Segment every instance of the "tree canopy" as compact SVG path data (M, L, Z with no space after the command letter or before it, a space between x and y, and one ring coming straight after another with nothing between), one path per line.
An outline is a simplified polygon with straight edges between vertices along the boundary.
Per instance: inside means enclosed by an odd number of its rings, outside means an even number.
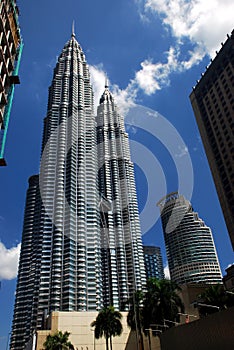
M144 325L146 329L150 328L150 325L155 324L164 324L166 319L172 322L168 324L169 328L178 318L178 312L184 312L184 306L182 301L178 294L178 292L180 289L178 285L174 282L169 280L161 280L154 278L150 278L147 282L147 290L144 299L143 311Z
M136 291L132 297L125 303L129 305L129 310L127 318L127 322L132 330L137 330L137 338L140 337L141 347L143 350L143 338L142 334L148 335L149 347L151 348L150 334L149 329L155 330L152 335L157 335L156 329L158 329L157 325L163 325L167 319L172 322L168 324L168 327L173 326L173 322L177 320L179 312L184 312L184 306L177 292L180 290L177 284L169 280L160 280L155 278L151 278L147 280L146 292Z
M112 350L112 337L119 336L121 335L123 329L122 326L121 321L122 317L121 313L115 310L113 306L109 306L102 309L99 313L95 321L92 322L90 326L95 327L94 334L95 332L95 338L98 339L104 336L106 340L106 350L110 349L109 348L109 339L110 341L110 347Z
M223 310L228 308L229 307L234 306L234 294L227 292L222 284L214 284L216 285L211 285L202 293L198 296L197 301L198 308L200 316L203 317L209 314L211 314L220 310Z
M66 331L64 333L61 331L56 331L53 335L49 334L46 339L46 340L43 345L45 348L45 350L74 350L74 347L70 341L68 340L70 333Z

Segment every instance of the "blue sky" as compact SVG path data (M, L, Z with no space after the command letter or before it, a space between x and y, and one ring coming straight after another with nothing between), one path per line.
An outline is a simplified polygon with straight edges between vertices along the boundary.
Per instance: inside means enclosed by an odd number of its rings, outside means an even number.
M127 129L130 135L133 159L136 163L136 179L142 223L144 243L160 245L166 266L165 250L158 210L156 203L164 192L176 191L178 187L178 164L182 161L184 168L182 188L189 193L189 188L192 184L193 191L191 199L194 209L212 230L223 274L228 265L233 262L233 253L213 182L189 100L189 94L214 55L233 28L234 4L232 0L172 0L138 0L99 1L57 0L25 1L19 0L21 30L24 41L24 48L20 70L21 85L16 87L6 148L6 158L8 166L0 169L1 185L0 229L0 277L2 284L0 295L1 301L0 330L0 349L4 349L11 324L14 297L16 269L20 246L27 181L29 176L38 172L39 166L43 120L46 113L48 89L57 57L71 33L72 20L75 21L76 36L84 51L90 68L97 101L103 89L105 71L108 76L115 99L120 109L126 112L126 106L140 105L141 118L136 121L129 116ZM165 127L161 141L157 137L157 124L148 124L145 113L156 111L160 113ZM175 153L170 152L170 141L177 133L182 139ZM187 166L190 159L192 160L194 180L189 175ZM171 122L172 137L167 130ZM134 128L133 121L139 126Z

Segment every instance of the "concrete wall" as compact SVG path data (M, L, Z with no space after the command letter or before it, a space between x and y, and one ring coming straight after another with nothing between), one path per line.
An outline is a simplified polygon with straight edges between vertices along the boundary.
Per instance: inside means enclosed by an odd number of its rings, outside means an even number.
M52 312L50 323L51 323L51 331L38 331L37 344L36 350L42 350L44 341L49 333L53 334L57 330L70 332L70 336L69 339L74 346L78 350L101 350L105 349L105 338L98 339L98 340L94 338L94 332L90 325L96 318L98 312ZM122 313L123 317L122 323L123 327L123 332L121 337L117 337L113 338L113 348L116 350L124 350L129 336L130 331L127 325L126 321L126 317L124 317L126 313Z
M192 303L197 300L199 294L203 293L206 289L210 287L210 285L201 283L188 283L186 284L180 285L181 290L178 293L184 304L185 309L185 313L191 315L190 320L190 322L195 320L199 318L199 314L198 309L193 307ZM181 316L180 319L180 323L185 323L185 316Z
M161 349L164 350L234 350L234 307L223 311L218 312L196 321L169 329L161 335Z
M95 320L98 313L96 312L52 312L52 314L49 321L51 330L37 331L37 343L36 350L43 350L43 344L45 341L48 334L53 334L57 330L71 332L69 339L74 346L76 350L105 350L105 338L98 339L94 339L94 332L89 325ZM122 320L123 332L121 336L113 338L113 350L143 350L139 342L139 348L137 349L136 335L135 332L131 332L129 327L127 325L127 312L122 312ZM160 341L158 337L153 337L151 334L151 349L149 347L148 338L144 337L144 350L155 350L160 350Z

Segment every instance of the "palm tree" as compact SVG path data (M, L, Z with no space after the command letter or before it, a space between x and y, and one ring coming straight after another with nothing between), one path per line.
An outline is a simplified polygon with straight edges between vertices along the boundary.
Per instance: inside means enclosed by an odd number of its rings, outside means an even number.
M69 332L65 331L64 333L60 331L56 331L53 335L48 335L43 345L45 348L45 350L74 350L74 347L68 339L70 334Z
M122 326L121 321L122 317L121 313L115 310L113 306L109 306L102 309L99 313L96 319L96 320L91 323L91 327L95 327L95 331L94 332L96 340L104 336L106 341L106 350L108 350L109 348L108 340L110 339L110 348L112 350L112 337L119 336L121 335L123 329Z
M207 316L207 315L218 311L219 310L227 309L229 307L234 305L234 295L227 294L222 284L214 284L216 285L211 285L202 293L197 297L198 307L199 313L201 317ZM208 306L199 305L199 303L202 304L210 305L210 307ZM213 308L211 307L214 306Z
M166 318L172 322L167 326L171 327L178 318L178 312L184 312L184 307L183 303L178 294L179 289L180 290L179 286L175 283L169 280L161 280L154 278L150 278L147 282L147 291L145 295L144 302L143 313L144 325L144 329L150 329L152 324L164 324Z
M143 303L144 293L139 290L135 292L133 296L129 298L125 304L127 305L128 303L129 307L129 311L127 317L127 323L128 325L131 329L132 330L136 331L137 342L139 341L138 338L138 334L140 335L141 345L142 349L144 349L143 338L142 333L144 320L143 319L142 307Z

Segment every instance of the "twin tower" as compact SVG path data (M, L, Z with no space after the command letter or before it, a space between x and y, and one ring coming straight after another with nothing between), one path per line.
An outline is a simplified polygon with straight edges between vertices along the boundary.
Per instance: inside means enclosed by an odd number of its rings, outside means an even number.
M52 311L91 311L98 310L105 306L112 305L120 310L124 310L124 303L136 289L141 289L145 284L145 271L133 166L130 157L128 135L125 130L123 117L119 114L111 94L106 86L96 113L93 107L93 94L88 66L83 52L73 33L71 38L65 45L58 59L49 91L47 114L44 120L40 173L30 177L26 201L22 241L11 343L11 348L16 350L24 348L34 329L42 329L45 317Z

